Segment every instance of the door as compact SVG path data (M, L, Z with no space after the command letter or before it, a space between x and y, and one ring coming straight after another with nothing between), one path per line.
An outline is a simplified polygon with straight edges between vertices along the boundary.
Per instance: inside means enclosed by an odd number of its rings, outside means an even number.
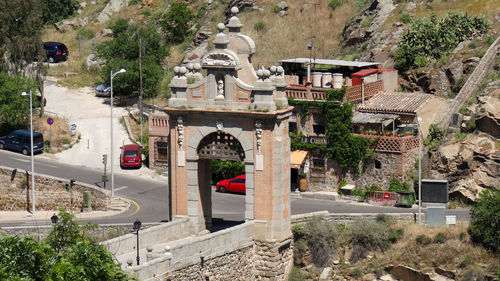
M17 139L16 141L16 136L11 134L12 135L8 135L5 141L5 145L6 149L13 150L18 150L16 149L16 145Z

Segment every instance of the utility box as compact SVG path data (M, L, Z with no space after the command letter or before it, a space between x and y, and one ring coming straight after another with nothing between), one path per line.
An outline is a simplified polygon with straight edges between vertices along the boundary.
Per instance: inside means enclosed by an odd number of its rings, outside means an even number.
M431 226L438 226L445 225L445 206L441 205L442 206L427 206L427 211L425 216L426 224L426 225Z
M92 201L91 196L91 192L89 191L84 191L83 194L83 200L82 207L84 211L90 211L92 210L91 203Z

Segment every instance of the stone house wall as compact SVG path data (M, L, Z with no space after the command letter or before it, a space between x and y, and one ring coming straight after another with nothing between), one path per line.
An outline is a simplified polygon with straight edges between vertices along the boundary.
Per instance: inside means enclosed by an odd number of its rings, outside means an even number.
M16 170L14 175L14 169L0 166L0 211L14 211L27 210L27 206L31 209L31 191L31 171L28 180L24 170ZM36 210L57 210L61 207L70 211L71 203L71 193L65 189L65 184L69 184L69 180L35 173L35 182ZM90 191L92 199L92 210L106 210L110 203L110 197L109 192L86 184L76 182L73 187L72 197L73 199L73 210L78 211L82 208L83 196L83 191ZM29 184L28 193L30 197L28 205L27 198L27 183Z

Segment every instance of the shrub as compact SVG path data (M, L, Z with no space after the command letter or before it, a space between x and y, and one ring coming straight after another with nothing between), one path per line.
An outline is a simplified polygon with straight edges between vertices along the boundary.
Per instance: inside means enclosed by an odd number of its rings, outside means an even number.
M414 60L414 66L417 68L426 66L429 62L429 61L426 57L422 56L416 56Z
M128 5L131 6L139 4L139 3L143 1L141 0L129 0Z
M400 15L400 21L406 24L409 24L412 20L411 15L407 13L404 13Z
M433 242L437 244L443 244L445 242L446 238L447 237L443 234L445 233L439 233L435 235L433 239Z
M473 49L477 48L477 43L473 41L474 42L470 42L468 45L469 49Z
M486 44L491 45L496 39L496 37L492 35L488 36L485 40Z
M331 0L328 4L329 7L333 9L335 9L341 6L345 3L345 0Z
M332 257L335 252L335 245L337 244L337 240L339 236L339 232L335 225L332 223L318 219L317 218L309 222L308 222L306 226L307 230L307 236L306 238L308 247L310 251L311 257L311 261L317 266L322 267L327 265L330 261Z
M475 281L486 280L485 278L485 274L483 270L477 267L471 267L465 271L461 279L459 280L464 281Z
M394 243L395 243L402 238L404 232L402 228L397 228L399 229L391 229L388 235L388 238L389 242Z
M78 32L76 36L77 41L79 38L82 39L86 40L87 39L91 39L95 37L95 32L92 30L85 28L81 28Z
M349 241L352 247L352 251L351 262L354 263L365 258L369 251L376 250L386 250L389 244L388 242L387 225L383 224L372 221L361 220L354 223L351 227L349 234Z
M306 237L307 231L306 233L306 228L304 224L297 224L292 227L292 232L294 241L297 241Z
M256 32L262 32L265 28L265 23L261 21L259 21L253 25L255 26L253 27Z
M410 189L409 185L406 182L402 183L396 178L391 178L390 183L390 187L389 185L388 191L393 192L405 191L409 191Z
M462 261L458 266L458 267L463 268L464 268L474 263L473 257L469 256L471 255L466 255Z
M429 128L429 133L428 137L430 141L432 141L436 140L440 141L444 138L445 134L445 132L440 128L438 124L431 124Z
M74 0L42 0L42 16L44 23L54 23L64 19L72 15L78 8L78 3Z
M275 13L279 13L281 10L281 8L279 6L275 5L272 7L273 12Z
M481 194L475 205L471 208L471 218L468 231L473 242L479 243L484 246L484 247L493 251L498 251L500 247L500 190L494 190L492 191L485 189Z
M392 217L386 214L384 214L380 213L382 214L377 214L376 219L375 219L377 223L382 223L388 226L392 224Z
M344 178L343 177L339 184L339 189L347 185L347 180Z
M303 239L301 239L295 242L294 243L293 252L293 256L294 264L297 265L303 265L304 263L304 258L308 249L306 241Z
M353 276L356 280L360 280L363 276L364 274L363 270L359 267L354 267L356 268L353 268L351 272L351 276Z
M429 245L431 243L431 239L425 235L421 234L422 235L418 235L415 239L415 240L417 244L425 246L425 245Z

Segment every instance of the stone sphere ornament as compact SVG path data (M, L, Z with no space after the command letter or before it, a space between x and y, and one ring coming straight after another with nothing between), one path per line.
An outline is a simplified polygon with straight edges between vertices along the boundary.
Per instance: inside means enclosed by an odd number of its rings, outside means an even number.
M231 13L234 14L235 14L239 13L239 9L235 6L234 5L231 9Z
M179 73L180 67L179 66L175 66L173 70L175 72L173 73L177 75Z
M271 74L272 73L276 73L277 69L278 68L274 65L270 67Z
M218 22L217 27L219 30L219 32L223 32L225 28L225 24L223 23L219 23Z
M259 76L257 77L261 79L264 73L265 72L261 69L258 69L260 70L257 70L256 75Z
M183 75L187 73L187 71L186 67L182 66L181 68L180 66L179 72L182 76Z

